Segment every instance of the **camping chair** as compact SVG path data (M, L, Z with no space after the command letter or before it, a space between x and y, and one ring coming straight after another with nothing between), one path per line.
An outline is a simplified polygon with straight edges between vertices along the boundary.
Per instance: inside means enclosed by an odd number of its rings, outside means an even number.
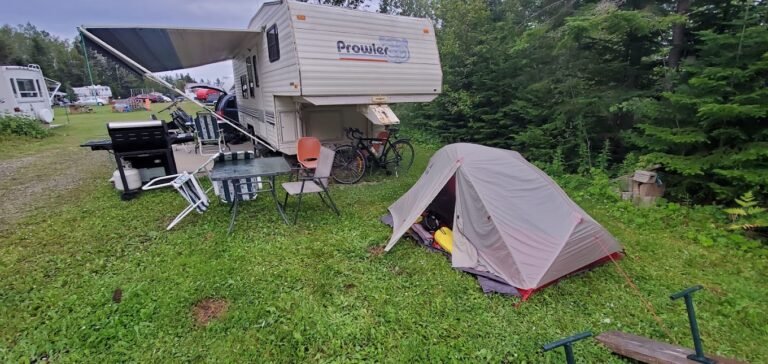
M209 208L210 202L207 196L209 190L203 190L195 175L214 159L211 158L196 170L191 173L185 171L179 174L164 176L153 179L142 188L142 190L151 190L171 186L179 192L179 193L189 204L185 209L181 211L167 227L166 231L171 229L192 211L196 211L200 214L204 213Z
M218 181L212 181L215 195L219 197L222 202L227 203L234 203L236 199L242 201L256 199L258 191L262 189L262 181L260 176L256 178L248 178L236 180ZM247 159L256 159L254 151L240 151L238 152L222 152L213 157L212 160L219 161L225 161Z
M195 136L195 130L191 127L193 123L192 119L187 113L180 109L176 109L170 113L171 117L171 122L174 127L175 132L177 136L183 136L190 135ZM189 143L185 142L180 145L187 153L191 153L193 151L190 147ZM197 144L195 144L195 149L197 149Z
M297 143L297 159L302 168L314 170L317 166L317 162L320 154L321 144L318 138L312 137L301 137Z
M254 200L262 189L263 185L261 177L247 178L233 180L217 181L212 181L214 192L222 202L231 204L230 211L232 214L228 231L230 233L233 231L235 219L237 215L237 208L240 201ZM213 160L219 161L223 161L247 159L254 159L256 154L252 151L241 151L237 152L222 152L213 157ZM270 183L269 181L264 183Z
M206 112L198 112L196 117L193 120L197 139L196 152L198 151L203 155L209 155L219 153L224 151L223 146L225 146L227 150L229 150L229 146L224 139L224 137L217 119L213 114ZM217 147L212 153L205 153L212 150L209 147L207 151L203 148L214 145Z
M195 131L191 127L193 124L192 118L184 111L179 109L180 110L175 110L170 113L173 123L176 129L177 129L182 133L192 133Z
M340 212L333 201L328 190L328 183L331 173L335 151L325 147L321 147L317 164L314 174L310 175L304 174L299 174L300 181L283 183L282 185L286 192L285 198L283 204L285 208L289 195L293 196L298 195L298 203L295 214L293 223L296 223L301 206L302 198L304 194L313 193L317 193L325 205L331 208L336 214L340 216Z

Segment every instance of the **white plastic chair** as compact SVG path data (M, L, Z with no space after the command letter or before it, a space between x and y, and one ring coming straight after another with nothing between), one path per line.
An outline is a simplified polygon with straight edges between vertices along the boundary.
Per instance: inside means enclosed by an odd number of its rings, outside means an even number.
M210 205L210 201L206 194L214 187L212 187L207 190L203 190L195 175L205 168L212 161L219 155L210 158L202 165L194 171L190 173L185 171L178 174L159 177L152 180L142 187L144 191L168 187L174 187L179 193L189 204L185 209L181 211L167 227L166 230L170 230L192 211L196 211L200 214L204 213Z
M179 174L161 177L154 179L141 188L144 190L151 190L171 186L178 191L189 204L182 212L178 214L174 220L167 226L166 231L171 229L192 211L196 211L201 214L208 210L210 203L206 193L202 188L194 175L185 171ZM159 183L164 181L169 181L171 182Z

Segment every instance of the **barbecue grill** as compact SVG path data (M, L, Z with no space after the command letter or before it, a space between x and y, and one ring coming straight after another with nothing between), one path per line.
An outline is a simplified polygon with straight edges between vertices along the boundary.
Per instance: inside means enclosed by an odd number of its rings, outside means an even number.
M172 147L173 137L169 135L166 123L159 120L151 121L111 122L106 125L111 141L111 149L113 150L117 166L123 186L128 186L125 175L124 166L126 162L131 163L132 167L139 169L143 184L158 176L172 175L177 173ZM141 189L130 190L126 189L120 197L125 200L129 199L136 195Z

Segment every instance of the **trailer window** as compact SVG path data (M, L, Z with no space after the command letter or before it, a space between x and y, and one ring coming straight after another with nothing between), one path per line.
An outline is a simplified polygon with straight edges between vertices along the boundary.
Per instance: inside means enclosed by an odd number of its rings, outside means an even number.
M257 67L257 59L256 55L253 55L252 58L252 64L253 74L255 86L256 88L260 87L259 82Z
M240 83L241 91L243 99L248 99L248 93L249 95L248 88L248 83L246 75L241 75L240 78Z
M34 98L39 97L39 94L35 87L33 79L17 79L16 82L19 92L20 96L23 98Z
M246 67L248 82L248 86L249 92L251 97L255 97L255 90L254 77L252 63L252 59L250 56L246 57Z
M277 61L280 57L280 53L278 35L277 25L275 24L269 28L266 33L268 46L268 54L270 63Z
M17 89L16 88L15 79L11 78L10 81L12 87L13 93L15 97L18 97Z

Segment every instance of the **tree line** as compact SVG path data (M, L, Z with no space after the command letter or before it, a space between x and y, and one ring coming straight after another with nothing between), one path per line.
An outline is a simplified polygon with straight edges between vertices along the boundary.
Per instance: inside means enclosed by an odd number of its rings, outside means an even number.
M596 167L615 173L658 165L672 199L701 203L730 199L749 190L766 197L768 185L768 6L763 0L613 0L591 1L565 0L384 0L379 3L387 12L431 17L435 21L444 81L442 94L432 103L401 108L403 120L442 137L447 142L464 141L517 150L533 161L554 165L570 173L584 173Z

